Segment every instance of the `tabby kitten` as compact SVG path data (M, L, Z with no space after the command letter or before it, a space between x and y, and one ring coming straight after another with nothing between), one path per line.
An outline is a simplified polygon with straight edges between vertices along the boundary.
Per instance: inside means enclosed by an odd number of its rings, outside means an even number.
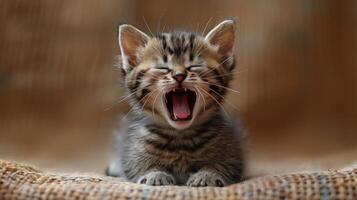
M189 32L169 32L150 37L133 26L125 24L119 26L119 44L121 52L121 66L124 76L125 86L132 109L126 120L122 122L118 131L119 138L114 153L113 158L107 170L107 175L124 177L131 181L143 184L154 185L220 186L224 186L243 180L243 160L240 133L236 125L220 109L231 80L234 67L233 49L235 37L235 22L231 20L226 20L217 25L205 37Z

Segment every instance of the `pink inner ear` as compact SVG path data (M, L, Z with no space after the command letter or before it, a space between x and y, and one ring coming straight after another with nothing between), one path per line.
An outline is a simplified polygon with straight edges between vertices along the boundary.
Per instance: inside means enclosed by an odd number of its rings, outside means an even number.
M213 44L218 46L219 48L219 53L223 55L226 55L231 52L234 44L234 30L233 26L225 26L227 27L222 27L222 29L218 31L211 37L210 42Z
M134 38L136 37L133 37L132 33L128 33L128 35L124 36L123 36L122 40L123 52L127 57L128 61L131 66L135 66L139 63L136 62L138 61L136 53L137 53L137 50L142 44L138 42L139 41Z
M138 31L130 27L128 27L121 31L121 43L123 51L122 53L125 55L130 66L134 66L138 65L139 59L137 56L138 49L144 47L147 41L148 41L147 36L144 35Z

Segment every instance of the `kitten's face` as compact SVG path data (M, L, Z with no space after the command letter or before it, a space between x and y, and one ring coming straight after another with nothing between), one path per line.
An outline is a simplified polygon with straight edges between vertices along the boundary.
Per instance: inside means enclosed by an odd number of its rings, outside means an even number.
M234 40L234 21L228 20L220 24L204 37L185 32L163 33L158 36L150 38L142 32L135 28L129 25L121 25L119 28L119 40L122 56L122 65L125 76L125 84L132 98L132 104L136 109L157 121L168 124L177 129L185 129L210 117L214 111L216 112L224 97L228 84L232 77L230 72L234 67L232 51Z

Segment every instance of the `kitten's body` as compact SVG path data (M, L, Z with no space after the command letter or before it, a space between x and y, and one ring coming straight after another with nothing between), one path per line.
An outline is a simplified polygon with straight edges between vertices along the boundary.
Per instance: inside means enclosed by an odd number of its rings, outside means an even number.
M121 124L119 132L119 139L110 165L107 172L108 175L124 177L132 181L152 185L165 185L174 184L194 186L223 186L242 180L244 164L240 132L238 127L233 120L228 119L225 114L222 114L221 105L231 79L234 62L232 51L234 40L234 22L227 20L219 25L204 38L191 33L181 32L160 34L158 37L150 38L143 33L132 27L127 25L121 29L119 39L122 53L125 84L131 98L132 113L128 116L126 121Z
M190 175L204 169L210 172L215 172L221 175L213 178L223 179L223 183L230 184L242 180L243 164L243 160L241 138L238 126L233 123L224 117L224 114L217 112L215 116L202 124L192 128L184 130L177 130L170 127L163 127L154 123L149 119L139 117L135 117L121 125L122 129L118 131L119 138L114 155L116 158L112 164L112 175L124 177L135 182L137 182L145 176L148 171L162 171L172 175L176 184L182 185L187 183ZM210 185L215 184L214 181Z

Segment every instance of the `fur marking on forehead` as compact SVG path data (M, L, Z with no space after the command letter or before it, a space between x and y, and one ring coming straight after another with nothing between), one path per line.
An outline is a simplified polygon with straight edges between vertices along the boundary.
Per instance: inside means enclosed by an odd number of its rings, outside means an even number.
M178 32L173 32L171 33L164 33L159 35L158 37L160 40L164 51L172 55L174 55L178 57L188 52L193 53L196 39L196 35L194 33Z

